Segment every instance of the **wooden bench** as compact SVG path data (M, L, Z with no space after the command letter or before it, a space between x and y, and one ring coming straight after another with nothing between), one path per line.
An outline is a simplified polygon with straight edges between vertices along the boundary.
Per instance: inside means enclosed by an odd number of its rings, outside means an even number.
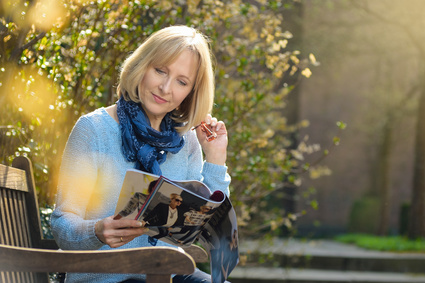
M192 246L186 249L187 253L181 249L169 247L148 247L132 249L120 249L109 251L60 251L53 240L43 239L36 193L31 162L27 157L16 157L11 167L0 164L0 282L49 282L47 272L123 273L146 274L146 282L171 282L171 274L190 274L194 272L195 266L194 258L198 262L206 262L208 258L204 250L196 246Z

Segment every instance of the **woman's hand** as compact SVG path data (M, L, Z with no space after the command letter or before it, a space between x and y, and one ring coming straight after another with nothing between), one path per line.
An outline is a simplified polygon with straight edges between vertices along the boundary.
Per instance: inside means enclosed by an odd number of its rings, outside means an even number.
M99 240L108 245L112 248L116 248L121 246L131 241L135 238L145 233L149 228L143 228L143 225L140 221L128 219L124 219L114 220L112 215L97 222L95 225L95 233Z
M227 150L228 140L227 131L225 125L223 121L217 121L217 119L208 114L205 120L206 124L211 126L212 131L213 131L217 134L217 138L213 140L208 142L206 139L206 133L202 131L201 127L196 128L197 137L205 155L205 159L207 162L219 165L225 165L227 157Z

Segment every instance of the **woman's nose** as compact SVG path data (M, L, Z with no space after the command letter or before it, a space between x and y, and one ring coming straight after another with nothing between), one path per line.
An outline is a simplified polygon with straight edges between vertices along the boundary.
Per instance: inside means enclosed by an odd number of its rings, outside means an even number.
M171 80L168 78L164 78L160 85L160 89L163 93L167 93L171 92Z

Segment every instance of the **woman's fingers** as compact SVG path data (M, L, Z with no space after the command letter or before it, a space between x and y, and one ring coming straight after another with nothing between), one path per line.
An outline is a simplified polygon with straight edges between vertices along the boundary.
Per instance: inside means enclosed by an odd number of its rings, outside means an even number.
M101 220L96 223L95 228L95 233L99 240L113 248L121 246L131 241L135 238L147 232L149 228L144 228L142 223L139 221L128 219L124 219L114 220L112 216Z

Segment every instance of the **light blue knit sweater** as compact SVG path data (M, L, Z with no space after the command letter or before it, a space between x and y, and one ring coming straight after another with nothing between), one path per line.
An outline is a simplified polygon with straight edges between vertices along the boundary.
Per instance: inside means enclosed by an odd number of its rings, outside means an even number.
M99 220L114 214L122 183L127 169L135 167L135 163L127 161L121 152L121 136L118 123L108 114L103 107L80 118L74 127L68 140L62 159L56 204L51 220L53 235L60 248L66 250L108 250L112 248L99 241L94 232L95 223ZM190 131L184 135L185 145L177 154L167 154L166 160L160 167L164 176L174 180L202 180L212 191L220 190L229 195L230 177L227 172L227 167L203 162L201 148L194 132ZM118 282L131 278L138 278L143 279L144 275L78 274L67 274L66 278L67 282ZM128 248L150 246L145 235L141 235L121 248ZM166 244L158 240L158 245L166 245Z

